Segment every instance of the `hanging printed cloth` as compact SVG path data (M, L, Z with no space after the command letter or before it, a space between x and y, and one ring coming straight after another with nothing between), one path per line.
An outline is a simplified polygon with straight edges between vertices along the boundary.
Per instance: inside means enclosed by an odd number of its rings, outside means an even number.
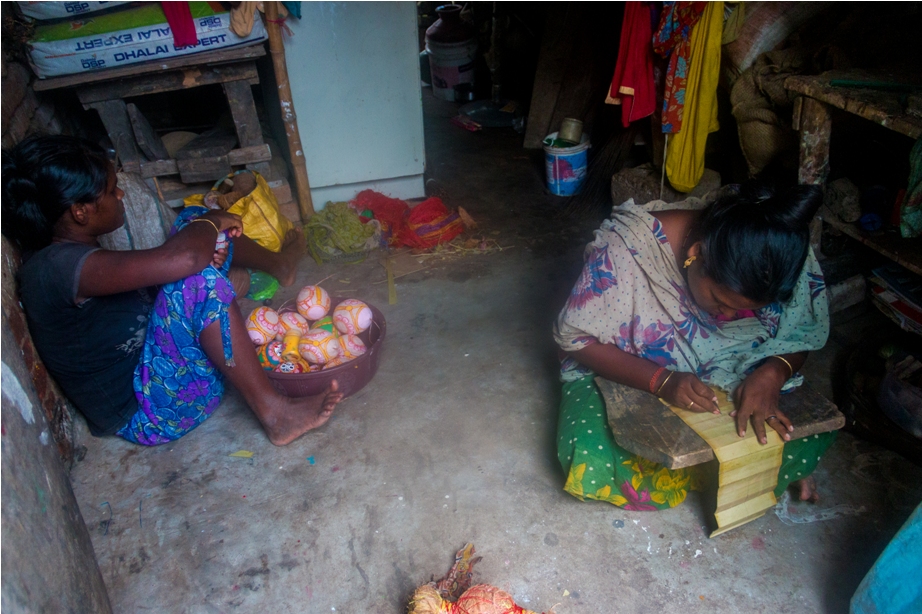
M707 2L664 2L664 8L657 31L653 37L653 50L662 57L670 59L667 66L662 115L662 132L667 133L675 133L681 130L683 119L683 111L686 99L686 84L689 67L690 45L689 41L692 28L698 21L708 4Z
M692 29L690 40L690 61L685 94L684 126L668 143L665 168L670 184L679 192L689 192L696 187L704 172L705 147L708 134L717 130L719 126L717 119L717 95L723 27L723 2L710 2L700 20Z
M624 127L628 127L631 122L652 115L655 109L655 87L653 73L651 8L648 2L630 2L626 4L620 39L618 57L610 89L605 103L622 105L622 122Z

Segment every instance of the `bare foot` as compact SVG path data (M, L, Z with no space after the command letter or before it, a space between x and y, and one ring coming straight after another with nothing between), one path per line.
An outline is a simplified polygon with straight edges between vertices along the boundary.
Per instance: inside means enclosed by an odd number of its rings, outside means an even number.
M271 272L278 280L281 286L286 287L291 286L295 281L299 262L305 250L304 238L300 229L296 227L288 231L277 259L277 263Z
M820 499L817 488L816 482L813 476L807 476L809 477L793 482L791 485L799 490L799 500L802 501L812 503L818 503Z
M283 446L292 442L305 433L321 426L329 420L335 407L343 399L343 393L339 391L338 383L334 380L326 391L320 395L303 398L290 398L279 395L277 399L271 400L263 410L257 413L271 443L278 446Z

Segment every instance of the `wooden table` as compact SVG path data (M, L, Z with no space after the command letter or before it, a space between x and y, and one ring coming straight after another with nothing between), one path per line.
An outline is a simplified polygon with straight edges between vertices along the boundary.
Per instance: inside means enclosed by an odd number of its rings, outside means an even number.
M606 404L609 424L617 444L633 453L671 469L676 469L705 463L715 458L713 450L695 431L654 395L601 378L595 378ZM791 420L795 428L791 435L792 440L845 427L845 418L835 405L817 392L809 384L805 383L792 393L781 396L779 407Z
M223 165L242 165L268 176L269 147L264 142L250 86L259 83L255 60L267 54L262 44L182 56L165 60L34 81L33 88L38 91L72 88L84 107L98 112L125 170L136 171L146 178L177 173L184 169L195 176L197 170ZM160 142L149 126L138 126L138 115L130 116L125 98L198 87L220 83L226 96L237 134L237 147L216 158L200 158L188 163L144 154L136 137L139 130L150 140Z
M824 185L829 175L829 147L832 128L831 109L836 108L861 117L913 139L922 138L922 118L907 113L904 108L905 93L867 88L841 87L832 85L834 81L909 83L922 86L919 75L890 74L853 71L830 71L817 76L791 76L784 82L785 89L802 95L796 100L792 125L800 130L800 150L799 183ZM922 239L903 239L865 232L826 213L817 219L811 229L811 242L817 254L822 221L826 222L918 274L922 274Z

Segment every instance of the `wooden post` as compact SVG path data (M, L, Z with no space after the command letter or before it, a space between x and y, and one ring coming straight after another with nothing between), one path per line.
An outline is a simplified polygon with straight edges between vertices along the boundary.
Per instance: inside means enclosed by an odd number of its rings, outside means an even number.
M314 213L307 170L292 99L283 43L279 23L278 1L265 2L265 9L270 50L278 91L282 116L289 148L291 163L293 168L302 222L306 222Z
M829 173L829 158L831 127L831 116L829 108L824 102L808 97L801 97L803 102L799 105L800 159L798 180L800 184L824 186ZM810 241L817 259L824 259L820 248L820 240L822 232L822 220L817 216L810 224Z

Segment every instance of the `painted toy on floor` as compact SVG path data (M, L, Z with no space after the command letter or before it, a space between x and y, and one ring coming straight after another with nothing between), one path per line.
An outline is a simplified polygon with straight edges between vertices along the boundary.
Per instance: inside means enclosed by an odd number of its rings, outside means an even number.
M274 371L288 374L305 373L310 371L310 366L306 367L299 362L285 361L277 366Z
M352 360L364 354L367 350L366 346L362 339L356 335L350 334L345 334L340 337L341 357L346 361Z
M334 324L341 334L358 334L368 329L372 323L373 315L370 308L363 302L357 299L347 299L338 304L333 313L333 320Z
M257 348L257 357L261 366L266 370L271 371L278 367L282 360L282 353L283 345L281 341L274 340Z
M326 330L330 332L338 332L334 325L333 320L331 315L327 315L322 318L312 323L310 327L312 329L322 329Z
M302 373L313 372L346 364L367 352L366 343L357 335L371 327L373 316L372 311L366 303L357 299L345 299L331 312L332 300L328 292L316 285L309 285L300 290L297 300L297 312L288 310L277 312L267 307L255 308L247 320L247 329L251 339L257 346L257 356L262 367L267 370L284 373Z
M268 307L258 307L251 312L246 322L246 328L251 341L258 346L264 345L275 338L279 330L279 317L275 310Z
M328 331L321 329L315 329L301 336L298 348L300 355L309 362L315 364L324 364L337 357L341 354L341 347L337 335Z
M300 334L308 333L311 327L307 319L299 313L291 311L279 313L279 330L277 339L281 340L285 333L293 329L297 329Z
M309 285L302 288L297 297L297 309L299 313L307 319L313 321L318 320L323 317L329 312L331 305L331 298L327 291L318 286Z
M538 614L517 605L511 595L497 587L485 584L472 586L473 565L479 561L480 557L473 557L474 545L469 543L456 553L455 561L447 575L438 582L431 582L416 589L410 600L408 614Z

